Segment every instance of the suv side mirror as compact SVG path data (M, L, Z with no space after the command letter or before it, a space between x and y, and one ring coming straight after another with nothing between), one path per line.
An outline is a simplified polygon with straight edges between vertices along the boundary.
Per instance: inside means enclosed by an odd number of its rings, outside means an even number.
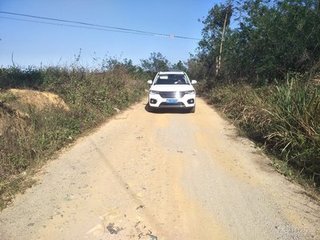
M147 83L151 85L153 81L152 80L148 80Z
M191 84L197 84L197 81L195 80L191 80Z

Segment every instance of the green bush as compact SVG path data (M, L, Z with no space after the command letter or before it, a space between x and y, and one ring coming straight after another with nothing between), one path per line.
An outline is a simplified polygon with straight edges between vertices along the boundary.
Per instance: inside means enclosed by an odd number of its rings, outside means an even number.
M306 83L296 76L289 76L286 83L278 85L271 85L263 87L254 87L247 85L225 85L217 86L206 94L210 101L220 108L230 118L241 128L246 135L258 143L264 145L267 150L312 180L315 184L320 185L320 100L319 87L312 83Z
M22 118L13 111L9 111L3 104L10 106L10 103L16 101L14 97L4 91L0 91L0 120L6 126L4 131L0 134L0 209L5 204L1 199L6 201L10 200L11 193L15 192L20 173L33 169L59 149L72 141L80 134L86 130L96 126L109 116L115 113L117 109L124 109L136 101L140 100L144 93L146 78L142 73L138 73L121 65L106 71L92 71L79 67L64 68L58 67L51 67L40 69L29 69L23 70L18 68L0 69L0 88L26 88L52 92L58 94L66 103L71 111L65 111L52 107L40 111L32 107L27 108L26 117Z
M282 156L285 160L306 172L311 174L319 183L320 179L320 99L319 88L311 84L301 84L298 79L292 79L285 84L279 86L274 89L272 97L268 101L269 108L268 113L271 115L273 124L269 126L267 138L268 143L272 146L273 151Z

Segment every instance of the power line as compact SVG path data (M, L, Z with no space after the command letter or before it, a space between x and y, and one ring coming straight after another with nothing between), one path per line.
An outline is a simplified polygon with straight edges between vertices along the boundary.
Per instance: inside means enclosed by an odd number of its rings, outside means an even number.
M5 19L17 21L28 22L44 24L50 25L61 26L79 28L86 29L90 29L104 31L113 32L128 33L140 35L146 35L148 34L144 34L135 32L119 31L121 30L106 29L94 27L90 27L74 25L61 23L56 23L48 22L33 20L26 19L22 19L11 17L6 17L0 16L1 19ZM151 35L149 34L149 36L153 36Z
M105 25L94 24L85 22L69 20L55 18L39 16L32 15L26 14L16 13L10 12L0 11L0 13L11 15L20 16L24 17L40 19L44 20L55 21L60 22L77 24L94 27L107 28L125 31L130 31L144 33L154 34L156 33L147 32L133 29L116 27Z
M153 36L158 36L171 38L175 38L189 40L201 40L196 38L184 36L174 35L170 34L153 32L140 30L129 28L118 27L106 25L95 24L86 22L70 20L63 19L57 18L46 17L33 15L18 13L14 12L0 11L1 14L5 14L10 15L30 18L63 23L64 24L51 23L52 25L56 25L72 27L81 27L75 25L80 25L85 26L84 28L100 30L113 30L117 32L122 32L126 33L137 34ZM51 24L47 22L33 21L34 22L46 24ZM23 21L23 18L18 20ZM24 21L29 21L33 22L30 20L26 20ZM15 19L13 20L17 20L19 19ZM72 25L69 24L74 24Z

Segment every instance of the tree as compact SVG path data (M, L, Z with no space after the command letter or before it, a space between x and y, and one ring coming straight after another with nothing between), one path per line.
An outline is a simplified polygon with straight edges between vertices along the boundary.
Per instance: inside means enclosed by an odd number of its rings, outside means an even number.
M251 65L254 66L254 75L259 78L266 78L272 81L273 78L281 79L286 75L288 71L293 71L303 73L307 71L318 61L320 52L320 16L317 11L318 0L292 0L276 1L272 4L267 1L249 0L244 3L243 8L246 12L246 17L240 30L242 32L247 32L246 58L250 58Z
M162 54L158 52L159 53L152 52L154 53L151 53L149 58L148 59L140 60L141 61L141 65L144 70L149 72L154 73L161 71L168 71L170 67L170 63L169 62Z
M223 4L217 4L209 11L208 15L203 22L202 39L199 43L198 58L206 68L206 78L212 78L214 73L218 71L220 79L240 79L256 83L263 83L283 79L288 72L295 72L304 73L320 62L320 25L319 0L246 0L241 3L230 5L230 2ZM238 16L238 18L233 18L235 28L231 29L229 23L232 15Z
M208 71L208 75L211 76L214 74L218 73L221 67L222 61L223 42L224 42L226 31L227 33L228 29L232 15L232 6L231 1L227 1L229 2L225 4L219 4L214 5L212 9L209 12L207 17L202 22L204 25L202 32L203 39L199 43L200 55L206 59L209 68Z
M228 5L224 12L225 12L224 21L222 31L221 41L220 44L219 53L217 61L216 71L216 75L218 75L221 68L222 55L223 49L223 44L225 40L225 34L227 26L227 22L229 26L230 20L230 19L232 12L232 8L231 1L228 1Z
M176 70L180 71L187 72L187 68L185 64L180 60L175 64L173 64L171 68L172 70Z
M206 69L207 67L204 62L201 61L198 56L192 55L191 55L187 62L187 67L188 71L187 71L190 78L193 79L202 80L206 78Z

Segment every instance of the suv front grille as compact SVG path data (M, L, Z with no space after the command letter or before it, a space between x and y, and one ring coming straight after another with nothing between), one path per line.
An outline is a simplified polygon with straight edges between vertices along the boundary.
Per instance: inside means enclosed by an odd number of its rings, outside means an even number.
M162 98L181 98L186 94L183 92L161 92L159 93Z
M180 102L179 102L175 104L173 104L162 102L164 103L162 103L158 106L161 108L180 108L178 107L182 108L186 106L182 103Z

